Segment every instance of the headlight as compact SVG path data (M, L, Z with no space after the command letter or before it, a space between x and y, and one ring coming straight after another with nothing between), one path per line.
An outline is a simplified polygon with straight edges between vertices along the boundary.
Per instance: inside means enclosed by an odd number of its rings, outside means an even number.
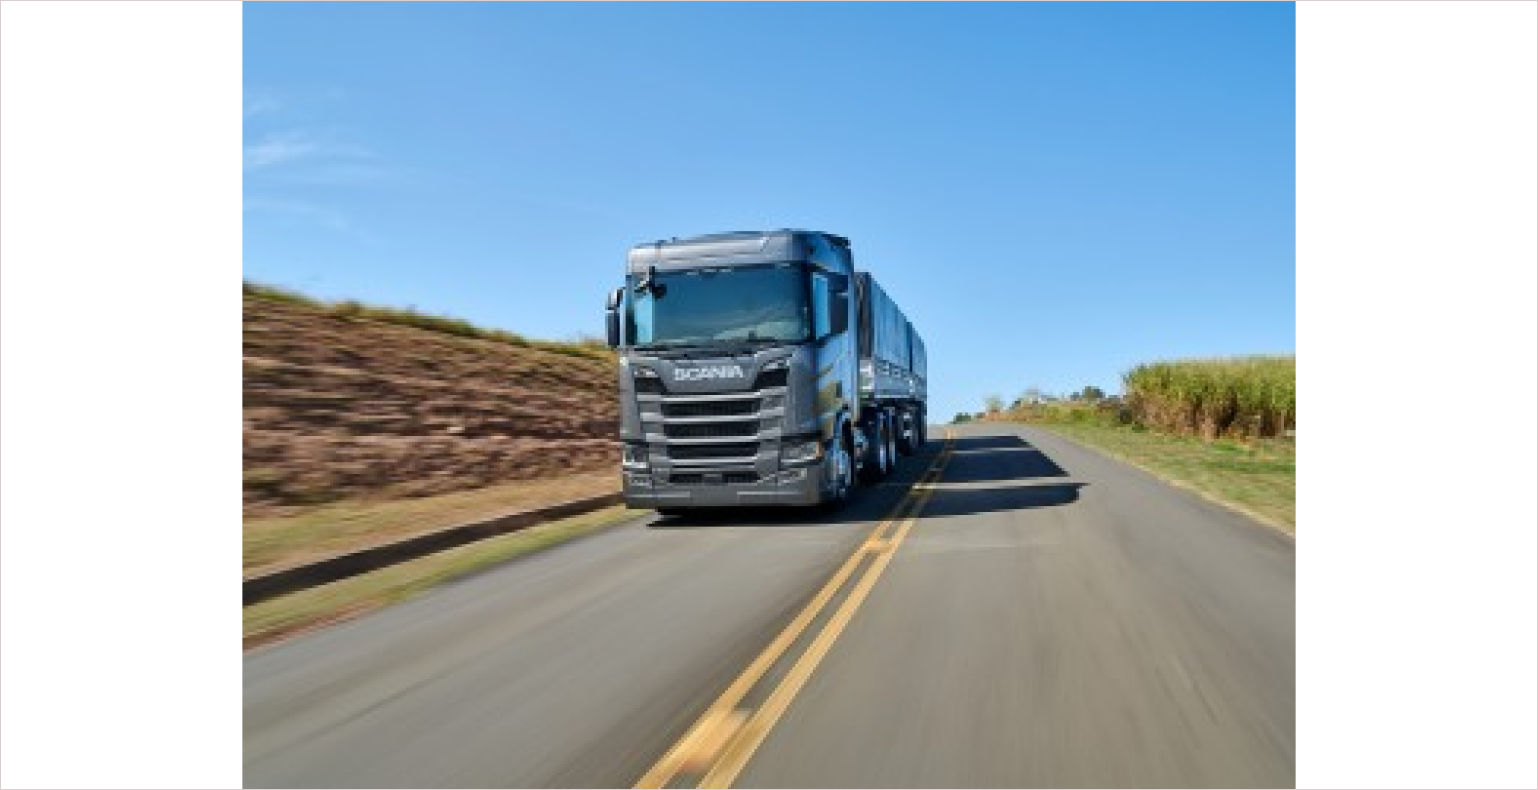
M634 469L643 470L647 468L648 462L647 447L642 444L624 444L622 454L622 465L627 469Z
M808 440L789 442L782 446L781 455L781 463L792 464L810 464L821 460L823 449L821 438Z

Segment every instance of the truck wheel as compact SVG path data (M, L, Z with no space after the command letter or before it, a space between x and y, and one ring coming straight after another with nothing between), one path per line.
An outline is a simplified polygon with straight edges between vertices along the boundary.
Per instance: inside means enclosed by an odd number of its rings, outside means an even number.
M903 456L910 456L915 452L917 445L917 422L914 418L913 413L905 410L898 413L897 417L896 450Z
M888 458L889 442L888 435L889 429L884 415L877 417L873 422L873 435L871 439L869 455L862 467L860 474L862 482L871 485L877 483L886 476L890 463Z
M834 512L848 503L854 481L854 459L852 453L852 442L846 432L840 440L838 455L830 460L835 470L835 477L829 499L823 504L825 512Z

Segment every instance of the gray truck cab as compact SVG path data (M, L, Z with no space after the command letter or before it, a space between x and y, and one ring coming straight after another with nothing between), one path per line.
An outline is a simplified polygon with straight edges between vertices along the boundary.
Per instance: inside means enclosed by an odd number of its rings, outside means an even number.
M862 403L860 294L876 290L855 275L849 240L833 234L798 230L715 234L641 244L628 251L625 285L609 294L608 342L618 349L623 495L626 505L667 511L742 505L812 505L845 501L863 465L867 481L876 462L883 474L895 460L900 419L890 405ZM911 327L899 312L893 325L911 333Z

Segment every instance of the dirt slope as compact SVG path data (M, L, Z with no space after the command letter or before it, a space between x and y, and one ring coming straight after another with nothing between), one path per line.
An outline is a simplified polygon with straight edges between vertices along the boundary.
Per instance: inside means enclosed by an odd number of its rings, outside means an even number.
M350 499L385 499L446 493L512 481L618 468L616 383L612 363L598 359L457 336L365 318L340 316L323 307L246 294L244 298L244 503L247 516L275 514L300 506Z

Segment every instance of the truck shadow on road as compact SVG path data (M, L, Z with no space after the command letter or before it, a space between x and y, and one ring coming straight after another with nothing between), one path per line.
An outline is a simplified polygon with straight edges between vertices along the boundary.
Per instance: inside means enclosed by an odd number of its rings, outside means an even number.
M1079 490L1088 484L1074 482L944 490L937 490L922 509L923 518L969 515L983 513L1013 511L1067 505L1079 500Z
M923 508L922 517L956 516L1067 505L1077 501L1083 482L1037 482L1068 477L1068 473L1041 451L1017 436L983 436L955 438L945 472ZM721 527L801 527L875 522L890 514L893 507L930 465L939 449L938 441L918 456L903 460L895 477L877 486L859 490L852 502L837 512L821 512L792 508L735 508L703 510L680 516L661 517L649 526L653 529L687 529Z
M942 483L1019 482L1037 479L1069 477L1069 473L1039 449L1017 436L957 437Z

